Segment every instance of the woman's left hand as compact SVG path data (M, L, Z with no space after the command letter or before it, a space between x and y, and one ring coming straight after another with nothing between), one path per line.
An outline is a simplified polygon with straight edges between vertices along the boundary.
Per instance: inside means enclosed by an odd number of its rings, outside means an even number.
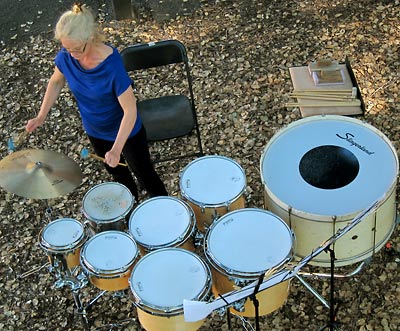
M120 153L118 153L112 150L109 150L105 155L105 163L111 167L116 167L120 161Z

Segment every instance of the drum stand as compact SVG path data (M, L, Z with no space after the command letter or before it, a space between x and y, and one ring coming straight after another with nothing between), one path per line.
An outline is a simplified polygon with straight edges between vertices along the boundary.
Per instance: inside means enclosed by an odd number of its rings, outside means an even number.
M258 282L254 288L254 292L250 295L250 299L252 300L255 310L255 323L256 331L260 331L259 314L259 302L257 298L256 299L256 295L259 291L260 286L263 281L265 274L264 272L263 274L261 274L258 280Z
M304 280L301 276L305 276L305 277L317 279L318 278L332 278L332 274L330 273L316 273L304 272L300 271L299 273L294 276L299 282L315 296L325 307L329 309L330 307L329 303L325 300L325 298L320 295L309 283ZM334 274L333 277L336 278L348 278L353 276L359 273L362 269L369 261L371 259L367 259L359 264L353 271L346 274Z
M84 307L80 298L79 292L88 282L86 278L83 274L78 274L75 279L73 274L74 272L69 269L65 260L63 259L59 260L57 256L54 256L51 260L51 264L49 268L50 272L54 273L57 279L53 286L56 288L60 288L68 286L71 290L76 308L77 313L81 318L84 330L89 331L90 329L89 323L85 307Z
M226 306L225 312L226 312L228 327L228 331L232 331L231 318L231 314L229 306L231 305L226 301L226 300L223 295L219 294L219 297L225 302Z
M110 331L120 327L124 327L125 324L128 324L132 322L138 322L138 318L128 318L115 323L111 323L100 326L95 329L98 330L105 328L109 328L108 330ZM86 306L82 307L84 312L88 312L91 308L100 298L109 293L111 292L109 291L105 290L101 290L93 299L88 302ZM123 289L119 291L112 292L111 291L113 297L118 297L122 298L126 296L126 295Z
M336 316L339 306L340 302L336 302L335 298L334 297L334 267L335 255L334 251L330 246L332 245L328 245L328 246L325 250L325 251L330 253L330 266L331 270L330 285L330 303L329 308L330 306L329 322L318 331L321 331L327 329L331 331L339 330L339 325L340 323L336 321Z

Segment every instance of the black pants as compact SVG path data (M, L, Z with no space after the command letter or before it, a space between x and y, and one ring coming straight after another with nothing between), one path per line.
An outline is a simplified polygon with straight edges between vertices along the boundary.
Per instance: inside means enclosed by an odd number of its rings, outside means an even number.
M113 168L104 163L106 169L113 177L115 181L126 186L136 198L138 202L138 190L134 179L131 174L130 169L132 170L140 184L148 193L151 197L168 195L165 186L156 172L151 161L147 141L145 129L142 127L136 135L128 139L124 146L122 153L120 162L122 163L126 162L130 168L119 165L117 167ZM102 157L112 148L114 141L108 141L88 136L96 154Z

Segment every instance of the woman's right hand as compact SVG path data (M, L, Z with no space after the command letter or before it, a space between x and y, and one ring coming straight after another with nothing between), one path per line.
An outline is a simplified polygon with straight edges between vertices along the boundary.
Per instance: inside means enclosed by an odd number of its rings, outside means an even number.
M27 132L32 132L39 127L43 125L44 122L45 121L38 117L35 117L35 118L28 120L28 121L25 128Z

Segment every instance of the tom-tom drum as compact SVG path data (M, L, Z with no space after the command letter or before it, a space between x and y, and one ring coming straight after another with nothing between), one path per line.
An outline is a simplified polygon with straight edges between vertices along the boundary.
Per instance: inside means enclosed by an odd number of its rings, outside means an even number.
M204 321L188 322L184 321L183 306L183 299L202 301L208 301L211 287L211 280L210 271L208 267L199 256L187 250L179 248L164 248L153 251L141 258L132 271L129 281L132 294L137 310L139 320L144 329L148 331L193 331L199 329Z
M244 209L232 211L224 215L214 222L206 234L204 245L205 255L211 267L212 277L212 289L215 296L226 293L245 286L257 280L263 275L271 275L292 259L295 242L293 233L284 221L270 212L263 209L253 208L244 208ZM279 308L285 303L289 293L290 281L285 281L258 293L256 296L259 302L259 315L265 315ZM256 317L254 306L251 300L247 298L243 305L232 310L234 314L250 317Z
M138 205L131 214L128 225L129 231L138 245L142 255L153 250L170 247L179 247L194 251L193 235L195 228L194 212L186 202L174 197L161 196L149 199Z
M60 267L67 267L69 270L79 265L81 248L87 239L83 225L77 220L70 218L61 218L53 221L46 225L41 231L39 235L40 239L39 242L40 246L47 254L51 263L56 263L55 258L58 258L58 263L65 264Z
M235 161L227 157L214 155L216 156L204 156L196 159L190 163L185 167L180 175L180 189L182 197L190 204L193 209L195 214L197 227L201 232L205 232L215 219L223 215L232 210L244 208L245 204L245 199L244 194L246 186L246 180L245 173L241 166Z
M122 231L127 228L127 222L126 217L131 210L135 202L135 199L128 188L122 184L115 182L106 182L94 186L84 195L82 206L82 211L88 222L88 224L92 230L96 233L108 230L117 230Z

